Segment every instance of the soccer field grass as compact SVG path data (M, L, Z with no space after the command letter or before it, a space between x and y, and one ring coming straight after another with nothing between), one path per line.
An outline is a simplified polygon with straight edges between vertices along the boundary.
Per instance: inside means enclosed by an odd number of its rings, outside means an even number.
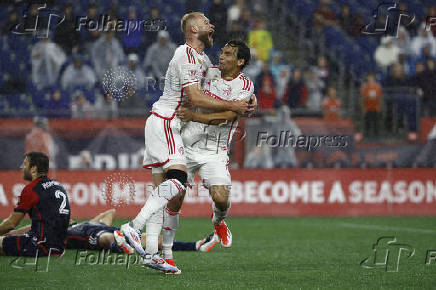
M182 271L181 275L165 275L159 272L136 265L130 265L128 269L123 265L92 265L89 259L77 266L77 250L68 250L63 258L51 258L46 273L47 257L38 262L38 272L32 264L32 259L13 261L13 257L0 257L1 289L33 288L82 289L230 289L400 289L431 289L436 287L436 217L378 217L376 218L229 218L228 222L233 234L233 246L228 249L217 246L209 253L191 252L175 252L176 263ZM193 219L183 218L176 239L188 241L200 239L212 230L208 219ZM378 248L379 258L388 253L388 266L380 265L372 268L371 259L364 267L360 265L365 258L374 257L373 245L382 236L391 236L396 238L396 242L387 246L380 243ZM116 220L115 224L120 225L124 220ZM398 253L400 252L397 272ZM412 251L414 256L408 257Z

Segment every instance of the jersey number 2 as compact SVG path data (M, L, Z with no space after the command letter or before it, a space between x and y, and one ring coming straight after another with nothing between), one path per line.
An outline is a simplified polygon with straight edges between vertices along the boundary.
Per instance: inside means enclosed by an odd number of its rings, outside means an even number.
M66 194L59 190L56 190L55 195L56 198L62 198L62 202L59 208L59 213L62 214L69 214L69 210L67 209L65 209L66 203Z

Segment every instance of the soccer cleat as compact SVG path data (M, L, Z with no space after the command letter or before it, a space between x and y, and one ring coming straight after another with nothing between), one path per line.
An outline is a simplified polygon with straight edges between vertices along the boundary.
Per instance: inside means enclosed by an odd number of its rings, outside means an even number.
M217 231L213 231L209 236L204 239L197 242L197 250L204 252L209 252L215 245L219 243L219 238L216 232Z
M179 269L177 267L174 260L172 259L165 259L166 262L170 265L176 267L178 270L178 272L169 272L165 274L181 274L181 270Z
M153 269L161 271L167 274L179 274L182 272L175 266L171 265L164 260L164 259L160 257L158 253L156 253L152 255L150 254L146 254L141 263L145 266Z
M122 233L118 230L115 230L113 234L116 242L119 247L123 249L123 251L127 254L134 254L134 248L132 248L126 240L124 234Z
M232 235L224 220L217 226L218 225L214 225L222 246L225 247L231 247L232 243Z
M142 246L141 241L141 234L140 230L137 230L132 227L128 222L127 224L123 224L120 228L120 231L124 236L126 240L141 256L145 257L146 254Z

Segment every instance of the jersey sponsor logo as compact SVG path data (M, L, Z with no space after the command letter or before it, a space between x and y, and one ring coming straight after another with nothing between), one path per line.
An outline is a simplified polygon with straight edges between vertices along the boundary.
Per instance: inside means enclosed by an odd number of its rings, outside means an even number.
M227 88L223 90L224 95L227 97L229 97L231 95L232 91L232 87L228 86Z
M189 73L190 77L195 77L197 75L197 71L195 70L190 70Z

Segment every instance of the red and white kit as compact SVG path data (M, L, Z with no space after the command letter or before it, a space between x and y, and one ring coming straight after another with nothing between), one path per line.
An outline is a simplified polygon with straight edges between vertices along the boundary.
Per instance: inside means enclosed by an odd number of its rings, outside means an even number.
M181 136L181 121L175 114L186 97L185 88L192 85L200 85L207 73L208 68L211 67L211 63L205 52L199 53L193 48L187 44L183 44L177 48L168 68L165 81L165 86L163 94L153 105L151 115L147 120L145 128L145 146L143 168L154 168L154 172L163 172L163 169L176 164L186 165L185 150Z
M230 174L228 170L228 152L231 141L238 124L238 118L232 122L226 124L216 125L209 125L196 122L190 122L182 129L182 137L186 153L188 173L188 182L192 183L196 172L198 171L202 179L205 186L218 185L230 185L231 181ZM203 87L204 93L214 98L229 101L236 101L250 98L254 90L254 86L251 80L242 73L232 80L226 80L222 78L220 70L216 67L211 67L208 71ZM198 111L207 113L213 111L202 109L197 109Z

